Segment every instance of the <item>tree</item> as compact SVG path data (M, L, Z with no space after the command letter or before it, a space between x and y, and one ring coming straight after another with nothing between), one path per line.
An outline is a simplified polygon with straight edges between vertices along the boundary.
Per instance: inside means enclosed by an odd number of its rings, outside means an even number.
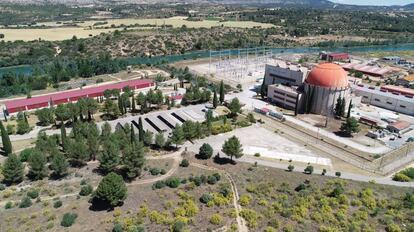
M151 145L153 142L153 132L152 132L148 130L144 132L144 139L143 141L146 146L151 146Z
M165 145L166 141L164 136L163 133L159 132L161 133L156 134L155 139L155 143L158 148L162 149Z
M216 90L214 90L213 97L213 106L215 109L218 105L218 101L217 94Z
M177 147L183 143L185 138L184 132L182 128L179 124L176 124L176 125L173 131L172 132L171 138L170 138L172 143L176 145L176 147Z
M14 154L10 154L8 158L5 161L3 166L2 173L4 177L4 181L11 184L20 182L23 180L24 170L24 166L17 156Z
M106 173L114 171L115 169L119 164L120 160L119 151L119 147L113 142L109 140L105 142L103 146L103 150L100 157L99 158L100 164L100 168Z
M232 137L225 141L224 145L223 143L222 151L228 156L230 156L231 160L233 160L233 155L235 158L239 158L243 156L243 150L239 140L236 136L232 136Z
M124 150L123 163L125 167L128 178L134 178L140 175L142 168L145 163L144 152L144 150L142 142L138 142L126 147Z
M131 100L132 99L131 101L132 111L132 112L136 112L136 106L134 92L132 92Z
M53 157L51 161L50 168L50 169L54 171L53 174L55 176L59 178L60 178L66 175L68 170L69 164L63 154L59 152L57 152Z
M144 142L144 132L145 134L143 127L142 118L140 117L138 121L139 138L139 141Z
M47 161L45 156L43 153L36 149L34 149L31 154L31 155L29 159L29 177L34 180L40 180L47 176L48 174L47 168L46 165Z
M134 126L131 126L130 130L131 130L130 134L131 142L130 140L131 144L133 144L137 142L134 129Z
M54 112L56 119L57 120L62 122L62 124L66 121L70 119L71 117L71 112L70 112L68 107L64 104L59 104L61 105L58 105L54 111Z
M120 204L126 199L127 195L127 189L124 181L122 177L112 172L111 172L101 180L94 194L94 199L101 201L107 204L112 207L118 206Z
M260 92L262 100L263 98L264 100L266 96L267 98L267 85L265 83L265 79L264 77L263 82L261 86Z
M294 166L290 164L288 167L288 171L291 172L294 170Z
M55 122L54 114L54 110L50 108L43 108L35 111L35 115L38 117L39 123L39 124L43 126L47 126Z
M346 122L342 123L341 128L340 127L341 132L342 132L348 136L352 136L353 133L355 133L359 132L359 124L357 120L353 117L351 117L346 119Z
M347 113L347 118L350 118L351 116L351 111L353 107L352 100L351 98L351 101L350 101Z
M65 148L65 141L67 137L66 132L65 126L62 122L61 127L61 139L62 147Z
M3 123L0 120L0 130L2 141L4 153L7 155L10 155L12 152L12 145L8 134L4 127Z
M224 87L224 83L225 82L221 81L220 86L219 93L220 91L220 97L219 99L221 104L223 103L225 98Z
M232 116L236 116L237 114L241 112L241 106L238 98L233 98L230 103L229 106L229 110L230 108L231 114Z
M213 154L213 149L209 144L205 143L199 148L199 152L198 156L202 159L207 159L211 158L211 157Z
M88 152L88 148L83 138L77 138L73 139L67 139L66 142L66 146L67 148L65 150L69 158L70 158L80 164L83 165L85 161L87 161L89 157Z

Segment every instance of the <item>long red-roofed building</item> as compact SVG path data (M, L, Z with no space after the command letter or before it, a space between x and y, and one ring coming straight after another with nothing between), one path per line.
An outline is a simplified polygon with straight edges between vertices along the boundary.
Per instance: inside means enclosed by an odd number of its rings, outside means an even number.
M57 105L76 101L82 98L91 98L103 96L104 90L111 90L116 89L121 90L125 87L129 86L133 90L141 89L150 87L154 85L153 81L145 79L141 80L135 79L116 83L101 85L99 86L80 89L49 94L46 95L34 96L32 98L16 99L5 101L6 110L10 113L13 113L27 110L31 110L49 106L50 104Z

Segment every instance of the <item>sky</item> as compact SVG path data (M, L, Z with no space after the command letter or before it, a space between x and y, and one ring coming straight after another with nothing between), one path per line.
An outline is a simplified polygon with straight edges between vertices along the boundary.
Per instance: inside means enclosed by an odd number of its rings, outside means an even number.
M346 4L365 5L404 5L414 3L414 0L330 0L333 2L341 3Z

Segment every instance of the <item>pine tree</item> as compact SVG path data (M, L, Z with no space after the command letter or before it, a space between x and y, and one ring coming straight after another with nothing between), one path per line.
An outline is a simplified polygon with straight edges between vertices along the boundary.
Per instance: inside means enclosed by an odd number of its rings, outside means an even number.
M350 136L354 133L356 133L360 131L358 121L353 117L349 117L351 118L347 118L345 123L342 123L340 130L345 134L348 136Z
M114 142L110 141L106 141L103 146L104 147L100 157L99 158L100 164L100 168L105 172L109 172L114 171L117 166L118 166L120 159L119 152L119 148Z
M162 149L165 145L166 141L165 142L165 138L163 134L164 133L159 132L161 133L158 133L155 137L155 143L158 148Z
M125 166L126 171L128 178L134 178L140 175L143 166L145 162L143 144L139 142L126 147L124 151L123 162Z
M62 153L59 152L55 154L54 155L51 161L50 168L50 169L54 171L53 174L55 176L59 178L64 176L68 173L67 172L69 165L65 157Z
M220 86L219 93L220 91L220 99L219 99L221 104L223 104L225 98L224 87L224 83L225 82L221 81Z
M31 154L29 160L29 177L34 180L40 180L47 176L48 174L47 168L46 165L47 161L45 156L43 153L36 149L34 149Z
M233 160L233 157L238 158L242 157L243 155L243 150L239 140L236 136L234 136L225 141L225 142L223 145L222 150L226 155L231 157L231 160Z
M213 97L213 107L216 108L217 108L218 104L217 94L216 90L214 90Z
M3 148L4 151L6 155L10 155L12 152L12 145L8 134L4 127L3 123L0 120L0 131L2 140Z
M180 145L184 142L185 136L184 132L182 128L179 124L177 124L172 132L171 138L170 138L172 143L176 145L177 148L179 144Z
M346 101L344 96L341 100L341 117L344 117L345 116L346 102Z
M144 142L144 133L145 133L143 129L143 127L142 118L140 117L138 122L139 136L139 140L140 142Z
M4 163L2 172L4 177L4 181L11 184L20 182L23 180L24 170L24 166L18 157L14 154L10 154L8 158L6 159Z
M112 207L114 207L120 204L126 199L127 195L127 189L124 181L122 177L112 172L111 172L101 180L94 194L94 199L101 201L107 204Z

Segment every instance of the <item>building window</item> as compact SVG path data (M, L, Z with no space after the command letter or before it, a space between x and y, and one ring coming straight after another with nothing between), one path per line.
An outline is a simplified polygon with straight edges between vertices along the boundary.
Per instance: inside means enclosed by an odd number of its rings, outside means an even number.
M387 100L387 104L393 105L392 104L392 102L388 102Z
M376 98L373 100L380 102L380 99Z
M402 105L399 106L402 108L406 108L406 106Z
M368 99L368 96L363 96L363 98Z

